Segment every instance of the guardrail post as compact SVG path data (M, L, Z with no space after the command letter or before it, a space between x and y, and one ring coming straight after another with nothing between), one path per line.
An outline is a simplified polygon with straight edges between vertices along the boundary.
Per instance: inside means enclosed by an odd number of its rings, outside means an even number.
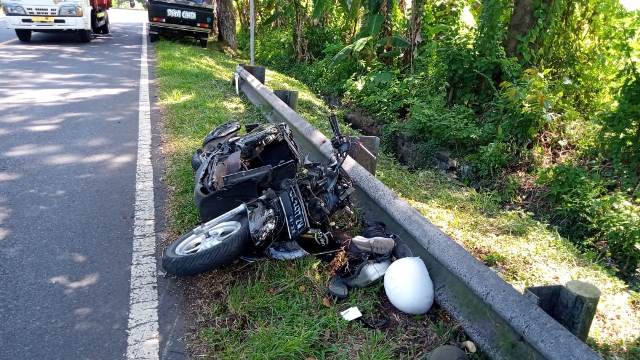
M265 84L266 72L266 68L262 66L254 66L245 64L241 64L241 65L244 69L255 77L259 81L264 85Z
M279 98L293 110L297 110L298 98L298 93L297 91L285 90L273 90L274 94Z
M525 295L535 301L544 311L555 319L577 337L583 341L587 339L591 324L596 312L597 305L601 294L598 288L591 284L583 281L574 280L569 282L565 286L557 285L531 287L525 289Z
M375 175L377 164L377 159L380 143L380 139L375 136L360 136L358 137L352 137L352 144L349 150L348 155L352 157L355 161L365 168L369 173Z

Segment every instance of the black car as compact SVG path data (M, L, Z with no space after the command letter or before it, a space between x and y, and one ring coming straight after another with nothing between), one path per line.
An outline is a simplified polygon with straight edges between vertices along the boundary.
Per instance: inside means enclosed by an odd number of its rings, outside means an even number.
M199 42L202 47L206 47L209 33L213 25L213 12L214 8L213 4L213 0L148 0L149 33L150 41L154 42L161 36L190 36L195 38Z

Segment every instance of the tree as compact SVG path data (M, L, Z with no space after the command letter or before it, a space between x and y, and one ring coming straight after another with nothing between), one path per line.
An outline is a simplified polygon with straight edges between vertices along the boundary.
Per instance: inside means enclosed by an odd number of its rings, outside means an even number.
M236 34L236 21L235 10L233 4L233 0L218 0L217 9L218 40L233 49L237 49Z
M415 0L412 5L411 10L411 14L407 37L409 44L405 54L405 60L410 64L411 72L413 72L413 61L416 56L419 44L422 40L421 32L422 20L422 16L424 5L424 0Z
M305 37L304 33L306 25L308 21L307 10L303 0L293 0L292 4L294 12L294 19L293 44L295 56L298 61L304 61L309 60L310 57L308 51L308 41Z
M236 6L239 20L242 31L248 31L250 26L249 0L236 0Z
M517 56L520 59L522 55L518 53L518 49L517 48L520 43L522 38L526 36L532 28L535 23L533 0L515 0L514 3L513 12L508 27L507 36L504 42L504 47L507 55L511 57Z

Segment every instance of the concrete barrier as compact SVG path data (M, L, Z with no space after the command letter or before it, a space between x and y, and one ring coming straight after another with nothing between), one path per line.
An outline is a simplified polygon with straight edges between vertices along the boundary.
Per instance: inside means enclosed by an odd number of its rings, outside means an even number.
M351 158L347 158L342 168L352 177L356 190L355 199L358 206L373 217L386 223L389 229L400 236L414 252L424 260L434 282L436 302L461 323L467 333L480 347L482 351L495 359L556 359L560 360L577 359L600 359L600 356L548 315L533 302L522 295L440 230ZM330 140L317 130L283 102L269 89L239 65L234 75L239 89L254 105L258 107L270 122L287 122L296 136L296 141L311 158L318 160L327 159L332 151Z

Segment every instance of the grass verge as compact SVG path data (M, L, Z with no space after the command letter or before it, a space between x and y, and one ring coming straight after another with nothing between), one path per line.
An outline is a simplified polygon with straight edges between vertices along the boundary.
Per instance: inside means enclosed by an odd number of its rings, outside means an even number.
M321 359L329 358L344 359L360 358L367 359L417 358L439 345L446 343L459 343L466 340L463 330L444 312L436 307L426 316L408 316L394 310L386 300L381 284L352 292L347 301L335 304L325 299L325 287L329 274L326 264L313 257L292 262L262 261L252 264L237 263L227 268L184 280L187 287L188 302L192 316L190 350L194 357L218 358ZM170 190L168 210L169 226L174 235L187 231L199 222L192 200L193 183L190 157L206 133L219 124L235 119L247 123L263 121L257 109L235 95L230 79L237 61L219 52L175 43L161 41L156 44L158 93L164 116L166 135L163 149L167 159L166 179ZM351 306L358 306L370 324L385 320L387 325L372 329L358 321L347 323L339 317L339 312ZM322 102L308 93L301 93L300 100L305 113L313 113L316 120L322 118Z
M478 258L494 269L508 282L520 291L526 286L565 283L572 279L588 280L603 292L588 343L607 358L640 359L640 296L606 269L586 257L548 225L534 220L531 214L516 210L503 210L497 193L481 193L457 184L433 170L410 171L399 165L391 157L383 155L378 166L377 177ZM366 358L411 357L440 343L459 340L464 336L455 325L448 324L445 313L436 311L424 319L405 318L398 322L400 329L408 327L418 334L408 335L391 330L384 332L370 330L358 325L345 326L333 322L339 308L324 308L319 296L324 290L323 269L311 259L292 264L265 262L241 270L235 269L207 276L215 278L229 278L212 303L204 307L208 324L199 339L207 344L202 351L234 357L233 349L247 348L246 358L253 351L268 351L264 353L280 358L279 348L286 345L296 359L303 354L318 358L331 357L352 357L344 348L358 349L355 353ZM192 46L161 42L157 44L159 91L160 101L166 112L168 169L167 178L171 191L169 208L170 228L177 233L187 230L198 221L192 202L192 178L189 159L202 138L212 127L233 118L248 122L260 121L261 117L256 109L234 94L230 77L238 61L213 50L202 50ZM327 134L326 106L307 86L285 75L267 71L267 86L299 91L298 113ZM348 301L359 306L370 303L379 311L384 308L379 296L380 289L374 288L359 292ZM305 291L292 287L275 297L268 291L300 278ZM296 311L292 314L274 309L287 309L289 303ZM213 279L205 278L200 281L209 284ZM383 352L372 356L373 348ZM328 325L329 335L321 333ZM281 337L288 332L295 338Z

